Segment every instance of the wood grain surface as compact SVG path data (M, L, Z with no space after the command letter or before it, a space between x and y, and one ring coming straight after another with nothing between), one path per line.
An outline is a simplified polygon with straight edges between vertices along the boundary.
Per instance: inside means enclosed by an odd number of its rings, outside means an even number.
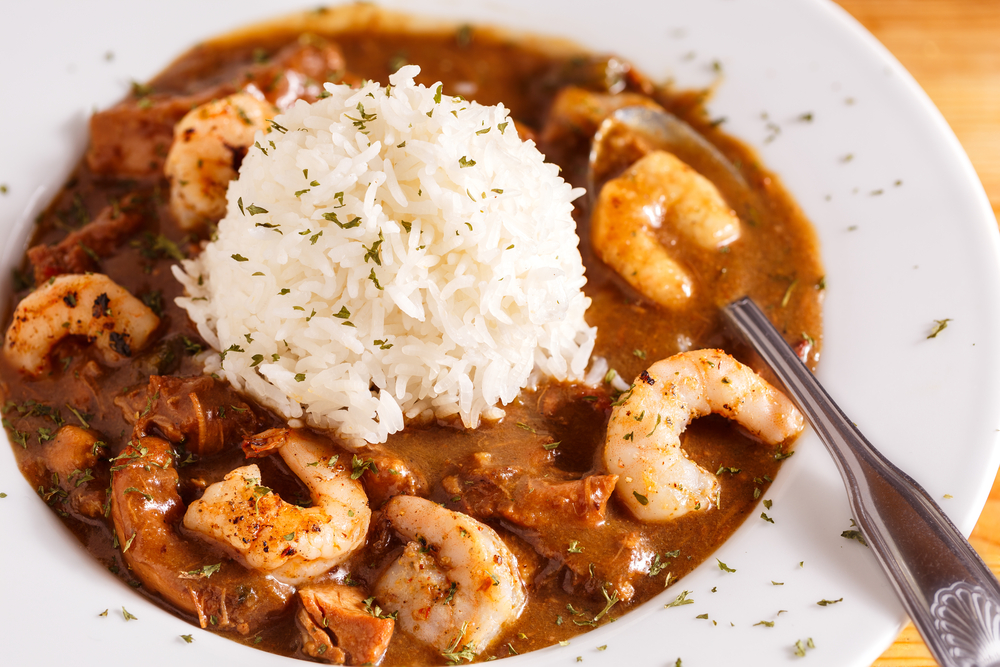
M969 156L983 184L995 214L1000 218L1000 0L837 0L839 4L879 39L914 77L941 111ZM972 544L995 574L1000 573L1000 479L998 475L982 514L970 538ZM936 664L914 627L909 623L899 637L875 663L875 667L930 667Z

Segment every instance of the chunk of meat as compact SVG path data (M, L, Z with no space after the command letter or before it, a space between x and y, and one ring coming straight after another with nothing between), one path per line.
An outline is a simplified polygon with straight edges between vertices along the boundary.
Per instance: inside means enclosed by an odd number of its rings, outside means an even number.
M394 629L394 618L381 614L371 598L365 598L360 588L328 583L299 588L299 597L302 605L296 617L303 635L303 650L310 656L332 664L360 665L365 664L378 664L385 654Z
M241 71L232 79L205 90L178 95L155 93L134 95L111 108L94 114L90 122L91 143L86 156L88 167L97 174L128 176L149 176L160 173L174 137L174 125L193 108L244 89L271 102L280 108L287 108L298 99L314 101L322 91L322 83L328 80L340 80L345 77L343 56L336 45L320 40L305 44L293 43L282 49L267 63L251 65Z
M86 157L88 167L96 174L126 176L148 176L160 173L173 138L173 126L191 109L216 97L226 88L235 88L231 83L191 95L150 94L140 97L131 97L108 109L94 114L90 121L90 144Z
M134 426L136 432L142 435L150 435L152 425L169 441L183 444L188 451L202 457L221 451L227 442L238 442L258 430L259 423L253 409L236 394L228 384L206 376L185 377L151 376L148 385L137 388L116 398L115 402L122 410L124 418Z
M599 194L604 183L620 175L633 164L657 148L645 137L633 130L629 125L611 117L600 124L599 128L591 145L590 160L590 178L588 186L595 196Z
M372 464L360 478L372 507L377 509L394 496L401 495L425 496L428 490L426 480L422 474L397 456L376 445L371 445L355 453L363 463L370 460Z
M53 246L38 245L28 249L27 256L32 266L35 284L40 285L52 277L69 273L82 273L99 270L97 259L105 257L116 251L123 242L139 230L143 221L143 215L136 196L125 197L118 205L105 206L96 218L80 229L70 233L61 241Z
M89 483L95 480L94 473L98 463L97 454L102 445L100 433L73 425L65 425L58 430L50 442L46 443L42 453L42 464L54 475L53 479L66 495L65 501L73 512L92 518L101 517L106 497L105 489L107 482L106 476L102 483Z
M210 554L208 560L200 544L183 536L177 531L186 509L177 491L179 481L173 448L162 438L133 436L127 447L115 460L115 470L112 476L112 517L122 556L133 574L140 579L146 589L160 595L179 610L197 616L203 629L211 623L218 629L234 629L244 635L253 631L273 616L283 612L294 591L291 587L263 574L250 571L240 565L221 556Z
M94 445L100 441L100 435L91 430L72 425L65 425L58 431L51 441L46 444L43 453L43 458L48 469L63 478L71 478L77 472L93 467L96 463L97 457Z
M276 54L270 62L252 66L246 74L247 87L259 90L266 100L283 110L290 108L297 100L302 99L311 103L320 97L325 82L357 84L361 80L347 73L344 57L338 46L323 39L312 39L305 42L296 43L285 47Z
M604 527L598 530L571 534L580 540L565 540L561 543L556 540L525 536L538 553L550 559L550 572L557 563L566 566L562 586L568 593L575 593L580 589L599 600L605 594L617 594L619 601L628 602L635 594L634 580L646 577L655 553L646 536L639 532L618 527L609 529Z
M443 480L446 490L459 496L466 512L482 518L501 517L522 526L542 530L550 524L567 522L594 527L603 524L606 506L617 481L617 475L589 475L577 480L555 481L529 475L515 467L480 468Z
M507 523L506 527L532 547L538 555L550 560L549 566L537 576L543 578L565 567L568 571L564 586L570 589L581 587L588 593L601 597L601 589L606 583L609 593L616 592L620 600L627 601L634 595L633 579L646 573L652 552L647 542L641 535L604 522L606 506L618 479L618 475L592 474L579 479L560 480L551 478L552 473L563 474L549 467L523 468L493 464L489 454L479 454L463 465L459 474L445 478L441 484L464 512L481 519L499 519Z

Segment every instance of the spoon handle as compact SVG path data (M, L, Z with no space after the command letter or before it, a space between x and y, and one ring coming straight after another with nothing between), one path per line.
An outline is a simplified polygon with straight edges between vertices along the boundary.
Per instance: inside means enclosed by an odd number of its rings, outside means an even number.
M969 543L922 487L882 456L838 407L758 307L748 298L742 298L723 309L726 319L740 331L782 383L835 459L847 488L850 504L860 529L936 660L945 667L984 667L1000 665L1000 584Z

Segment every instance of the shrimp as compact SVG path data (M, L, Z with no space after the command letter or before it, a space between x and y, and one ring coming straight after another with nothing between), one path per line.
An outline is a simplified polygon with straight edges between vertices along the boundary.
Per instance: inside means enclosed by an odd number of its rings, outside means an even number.
M693 293L693 280L685 268L671 256L657 238L655 230L663 226L703 249L717 249L734 242L740 236L740 221L713 184L672 154L664 151L653 151L638 160L619 177L607 182L601 190L591 219L591 238L595 252L637 290L667 308L682 308Z
M273 429L250 439L258 452L276 448L290 470L309 488L314 506L305 508L289 504L263 485L259 468L253 464L232 470L222 481L209 486L201 498L191 503L184 516L184 526L220 546L248 568L267 572L276 579L291 584L301 584L317 577L343 561L365 541L371 514L367 499L360 482L351 478L350 464L339 459L327 443L302 431L287 429Z
M718 501L719 483L716 477L689 459L681 447L680 436L691 419L714 412L733 420L756 437L769 444L781 443L803 429L803 417L790 400L750 369L721 350L710 349L685 352L657 362L641 374L622 402L613 409L606 435L604 460L608 470L619 475L615 492L639 520L655 522L671 520L693 510L705 511Z
M145 346L160 321L153 311L123 288L103 274L71 274L56 277L23 299L17 307L5 337L4 352L9 362L22 373L36 377L48 369L48 355L57 343L68 335L82 335L95 345L107 364L115 364Z
M206 223L219 221L226 213L226 192L230 181L235 178L248 148L253 145L256 132L268 128L267 120L279 113L276 107L246 92L240 92L196 107L184 116L174 128L174 140L167 155L164 170L171 184L170 208L179 225L185 229L197 229Z
M517 618L525 605L526 593L519 574L517 559L492 529L467 515L446 509L431 501L413 496L395 496L384 507L384 516L394 528L409 540L400 558L388 567L376 583L376 597L389 611L399 611L398 622L406 632L448 654L463 652L474 655L485 649L507 624Z
M286 609L295 589L264 574L253 572L232 561L219 562L219 555L206 552L195 540L185 539L177 529L185 508L178 490L180 481L176 466L177 456L172 444L163 439L134 432L127 446L113 462L111 516L122 555L130 573L141 581L145 589L158 594L183 611L197 616L202 628L212 625L220 629L234 629L244 635L260 627L269 619Z

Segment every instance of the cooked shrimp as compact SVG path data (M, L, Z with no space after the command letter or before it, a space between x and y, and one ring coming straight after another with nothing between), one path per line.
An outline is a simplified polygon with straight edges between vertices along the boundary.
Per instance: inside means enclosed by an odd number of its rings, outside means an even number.
M97 274L72 274L56 277L23 299L18 306L6 334L4 349L7 358L18 370L36 377L48 368L48 355L57 343L68 335L83 335L98 348L106 363L114 364L143 348L159 324L159 319L147 306L105 275Z
M691 419L714 412L733 420L756 437L769 444L780 443L803 430L803 417L790 400L750 369L720 350L709 349L685 352L657 362L639 376L621 404L613 409L607 431L604 458L608 470L619 475L616 492L636 517L645 521L667 521L693 510L705 511L718 502L719 484L715 476L689 459L681 447L680 436Z
M397 621L406 632L444 652L468 651L475 655L484 650L506 625L518 617L525 605L525 589L519 575L517 559L492 529L467 515L446 509L431 501L413 496L396 496L387 503L383 512L389 523L409 541L398 561L388 567L376 584L376 597L386 609L399 612Z
M188 113L175 125L174 138L163 169L171 184L170 208L179 225L185 229L193 229L222 218L226 211L226 192L230 181L235 178L247 149L253 145L256 132L268 128L267 120L279 112L274 106L245 92L240 92L199 106Z
M218 555L206 555L196 540L184 538L178 530L185 507L178 491L179 478L176 466L177 456L172 444L158 437L146 437L134 432L128 445L115 460L112 476L112 495L111 516L122 554L131 574L141 581L145 590L157 593L184 612L197 615L202 629L212 625L220 629L234 629L244 635L254 631L287 607L295 589L262 573L253 572L232 561L219 562Z
M262 483L259 469L255 464L238 468L207 488L202 498L191 503L184 517L185 527L220 545L248 568L264 571L285 583L299 584L319 576L344 560L365 541L371 514L361 483L351 478L350 462L341 461L328 444L304 432L287 429L275 429L257 437L269 442L258 449L276 449L289 468L309 489L314 506L305 508L285 502Z
M713 184L675 156L665 151L653 151L638 160L619 177L607 182L601 190L591 220L592 243L596 253L642 294L669 308L681 308L692 294L693 280L686 270L672 257L658 239L655 230L662 226L702 248L713 249L728 245L740 237L740 221Z

